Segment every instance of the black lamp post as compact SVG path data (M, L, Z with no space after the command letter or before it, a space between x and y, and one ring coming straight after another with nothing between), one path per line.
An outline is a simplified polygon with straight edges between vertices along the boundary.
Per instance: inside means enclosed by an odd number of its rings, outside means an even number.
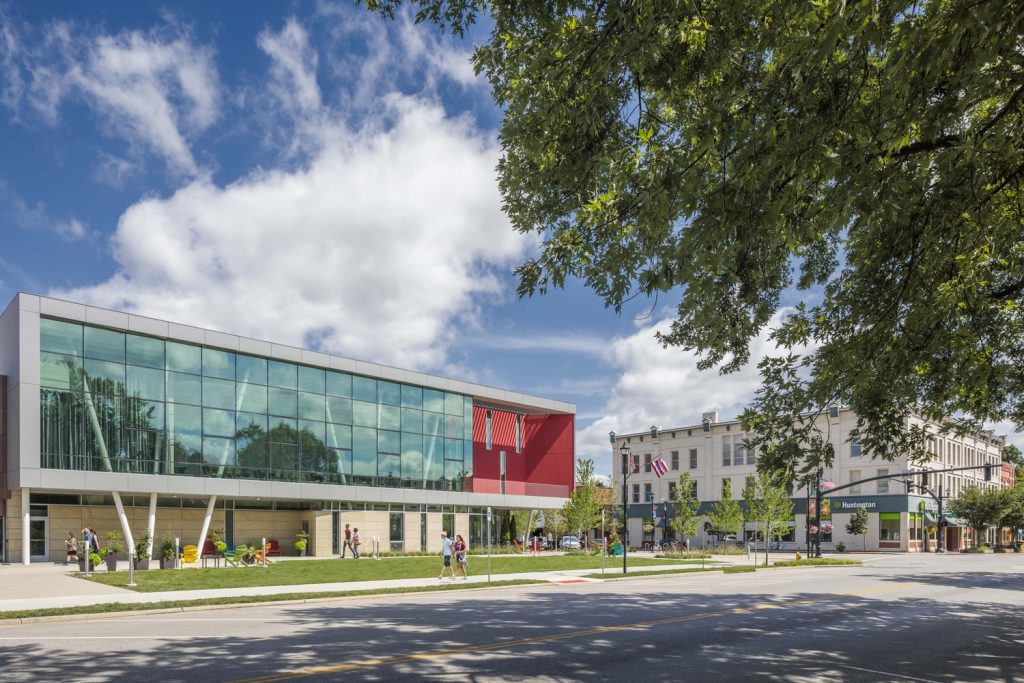
M629 470L630 448L623 442L619 450L622 457L622 476L623 474L622 489L623 523L623 573L627 574L628 517L627 481L630 473Z

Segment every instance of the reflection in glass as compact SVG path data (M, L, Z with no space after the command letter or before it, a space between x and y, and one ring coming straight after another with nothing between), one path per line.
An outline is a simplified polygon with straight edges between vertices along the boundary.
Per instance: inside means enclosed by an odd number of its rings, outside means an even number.
M168 370L193 374L201 374L201 347L176 342L166 341L166 362Z
M298 371L298 387L300 391L319 394L325 394L325 370L321 369L304 366L299 366Z
M392 382L382 380L378 382L378 402L385 405L396 406L401 406L401 390L400 385Z
M270 360L268 366L268 382L270 386L278 387L293 390L297 388L297 367L295 364L274 360Z
M306 419L323 421L325 418L325 399L324 395L299 392L298 396L299 410L299 417Z
M43 352L40 358L40 382L41 386L67 390L78 391L82 389L81 381L82 371L81 361L74 356Z
M268 408L268 391L266 386L255 384L240 383L236 383L236 404L240 410L256 413L266 413Z
M352 400L348 398L339 398L328 396L326 400L326 421L342 424L352 424Z
M436 413L444 413L444 392L432 389L423 388L423 410L430 411Z
M267 385L267 359L250 356L243 354L238 354L236 360L236 379L240 382L246 382L256 384Z
M361 401L353 401L353 417L352 421L354 425L365 427L376 427L377 423L377 411L378 407L376 403L369 403Z
M202 381L203 395L203 406L210 407L228 409L234 409L235 405L235 383L230 381L221 379L216 379L209 377L203 377Z
M272 388L269 391L269 412L274 415L293 417L297 417L297 392L292 390Z
M184 403L192 405L202 405L202 381L200 377L195 375L173 372L167 372L167 398L168 402Z
M157 339L136 335L128 334L126 338L126 359L129 364L153 368L164 369L165 364L164 353L164 341Z
M376 430L362 427L353 427L353 475L371 477L376 474L377 446L377 437Z
M122 364L98 360L86 359L85 364L86 380L89 392L106 394L124 394L125 366Z
M377 385L376 380L369 378L358 376L353 376L353 398L373 404L377 403Z
M202 361L203 375L207 377L212 377L229 380L235 380L235 353L203 347L202 352Z
M329 447L336 448L351 449L352 441L352 427L345 425L337 425L329 423L325 426L326 437L325 442Z
M423 398L423 390L419 387L408 385L401 385L401 404L403 408L414 408L418 409L422 408Z
M326 372L326 395L347 398L351 398L352 394L352 375L331 371Z
M129 396L152 400L163 401L165 397L164 384L164 370L131 366L127 366L127 390Z
M123 363L125 359L125 333L87 326L84 327L84 338L85 356L95 359Z
M403 432L420 433L423 431L423 414L421 410L410 408L401 408L401 428Z
M41 351L47 351L81 358L83 354L83 329L82 325L62 321L40 318L40 345Z
M401 419L400 408L394 406L382 405L379 408L379 417L377 426L381 429L398 430L401 428Z

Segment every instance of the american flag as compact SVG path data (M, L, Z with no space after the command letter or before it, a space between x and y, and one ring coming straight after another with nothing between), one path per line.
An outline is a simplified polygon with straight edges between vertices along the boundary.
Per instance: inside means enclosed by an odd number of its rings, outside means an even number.
M664 460L660 457L653 459L651 464L654 472L659 479L663 476L668 473L669 469L667 465Z
M819 483L819 490L822 492L827 492L832 490L836 488L836 484L832 481L828 480L821 480Z

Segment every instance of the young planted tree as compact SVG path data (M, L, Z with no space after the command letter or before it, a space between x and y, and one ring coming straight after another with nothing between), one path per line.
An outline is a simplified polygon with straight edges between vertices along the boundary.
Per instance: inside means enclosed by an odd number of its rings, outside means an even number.
M755 523L765 539L765 566L768 566L768 549L770 540L780 532L793 514L793 504L787 487L783 485L781 476L777 474L761 474L744 491L744 498L747 508L747 518Z
M679 477L678 484L673 492L672 507L673 519L672 524L681 537L696 536L698 528L700 502L694 494L694 482L688 472L682 472Z
M743 510L737 501L732 498L731 483L727 482L720 500L715 502L707 514L708 530L720 536L739 533L742 528L744 517Z
M1000 526L1007 527L1011 530L1014 549L1019 551L1020 545L1018 540L1020 530L1024 528L1024 481L1018 480L1013 488L1006 491L1005 495L1007 499L1007 506L1000 521Z
M588 459L582 459L577 462L575 488L570 498L564 505L562 509L562 515L566 522L568 528L574 531L580 539L587 539L591 530L598 524L601 506L600 502L597 496L593 461Z
M866 535L868 530L869 516L865 508L858 508L853 514L846 526L846 532L852 535L862 535L863 549L866 551Z
M984 531L999 522L1011 501L1005 489L980 489L975 486L969 486L963 490L957 498L950 501L948 506L951 513L966 520L974 532L975 546L981 545Z

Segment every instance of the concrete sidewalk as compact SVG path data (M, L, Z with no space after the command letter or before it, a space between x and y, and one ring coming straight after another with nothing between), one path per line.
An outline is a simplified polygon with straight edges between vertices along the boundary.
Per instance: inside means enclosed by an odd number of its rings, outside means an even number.
M77 565L34 564L29 566L11 565L0 567L0 583L4 588L0 604L0 612L9 611L72 607L110 603L143 604L170 601L274 595L297 593L327 593L447 585L452 579L439 580L435 577L372 581L366 581L174 591L141 593L127 588L120 588L76 578ZM579 569L542 572L528 572L490 576L492 581L524 579L548 581L553 583L587 581L583 576L600 572L594 569ZM472 556L470 572L475 572L466 582L460 579L458 583L487 584L486 557ZM716 565L721 567L752 564L752 560L743 555L714 556L708 560L709 566ZM610 557L605 561L608 578L621 576L621 557ZM772 560L793 559L790 553L772 553ZM693 564L680 565L666 564L662 569L693 568ZM628 567L629 573L651 571L651 567ZM649 552L630 553L629 557L651 557ZM240 571L261 571L254 568ZM148 571L174 571L153 569Z

